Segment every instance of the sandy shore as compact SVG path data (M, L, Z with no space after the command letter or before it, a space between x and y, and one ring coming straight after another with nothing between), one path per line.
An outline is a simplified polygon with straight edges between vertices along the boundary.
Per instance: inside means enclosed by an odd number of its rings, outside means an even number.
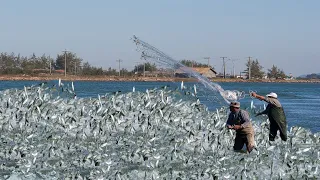
M0 81L18 81L22 80L27 81L47 81L60 79L64 81L150 81L173 82L182 82L180 81L189 82L193 82L197 81L197 79L191 78L184 78L150 77L129 77L107 76L83 76L67 75L66 77L63 75L50 75L44 74L42 75L33 76L25 75L0 75ZM212 82L265 82L269 82L276 83L274 82L283 83L320 83L320 79L304 80L294 80L296 79L290 80L260 80L262 79L257 80L251 79L252 80L237 79L229 78L225 79L221 78L214 78L213 77Z

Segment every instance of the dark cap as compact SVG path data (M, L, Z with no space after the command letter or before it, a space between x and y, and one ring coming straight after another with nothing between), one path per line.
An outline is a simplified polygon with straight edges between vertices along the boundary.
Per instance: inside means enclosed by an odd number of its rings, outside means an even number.
M230 107L233 107L240 108L240 102L231 102L230 105Z

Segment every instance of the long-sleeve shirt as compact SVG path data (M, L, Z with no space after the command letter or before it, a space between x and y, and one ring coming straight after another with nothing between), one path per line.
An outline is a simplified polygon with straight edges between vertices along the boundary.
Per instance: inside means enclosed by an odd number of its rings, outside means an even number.
M272 104L277 107L282 107L282 106L279 100L275 98L272 98L266 97L264 101L266 101L268 103Z
M263 100L268 103L268 104L270 104L276 107L282 107L282 106L279 100L275 98L271 98L267 97ZM270 106L270 105L268 105L266 109L258 114L268 114L269 111L271 107Z
M242 128L245 128L251 125L251 123L248 112L244 110L240 110L237 112L230 112L228 119L226 123L226 125L241 125Z

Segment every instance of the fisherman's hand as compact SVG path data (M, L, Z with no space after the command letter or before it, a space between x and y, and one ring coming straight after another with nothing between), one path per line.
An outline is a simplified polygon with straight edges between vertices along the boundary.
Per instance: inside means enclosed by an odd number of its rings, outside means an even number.
M229 125L227 125L228 130L229 129L233 129L233 126Z
M252 92L251 95L252 97L256 97L257 94L254 92Z
M233 129L238 130L242 128L241 125L235 125L234 124Z

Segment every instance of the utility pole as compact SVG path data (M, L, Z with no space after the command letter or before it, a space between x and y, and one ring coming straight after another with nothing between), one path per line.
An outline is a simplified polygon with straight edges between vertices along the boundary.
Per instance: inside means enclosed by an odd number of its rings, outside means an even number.
M210 57L205 57L203 58L208 60L208 62L207 66L209 67L209 63Z
M248 78L250 81L251 77L251 58L253 58L249 56L248 59L249 59L248 62L248 75L249 77Z
M145 77L145 62L141 62L137 62L135 63L139 63L137 67L137 73L139 70L140 65L142 65L142 63L143 63L143 77Z
M234 61L237 61L233 59L230 61L232 61L233 67L233 77L235 77L235 70Z
M51 63L50 55L48 56L49 62L49 71L51 76L52 73L51 68L52 70Z
M138 61L134 62L138 65L135 65L135 73L137 73L138 75L139 71L139 65L142 63Z
M119 63L119 78L120 76L120 62L122 62L122 60L120 58L119 60L115 60Z
M144 78L145 76L145 61L144 63Z
M64 72L66 78L67 65L67 56L66 58L67 52L71 52L70 51L64 50L65 51L61 51L65 53L65 65L64 63L65 67L65 68Z
M223 75L224 73L224 78L226 78L225 69L226 69L225 64L225 60L224 59L228 57L219 57L223 59L223 66L224 70Z
M74 61L74 69L75 67L74 71L74 75L76 75L77 68L76 67L77 63L76 65L76 61Z

